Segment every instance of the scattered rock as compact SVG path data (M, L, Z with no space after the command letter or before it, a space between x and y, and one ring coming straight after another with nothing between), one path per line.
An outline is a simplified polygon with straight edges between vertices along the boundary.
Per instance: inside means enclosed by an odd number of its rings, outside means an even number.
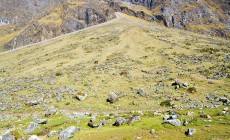
M142 89L138 89L137 92L139 95L144 96L145 96L145 91Z
M84 100L87 96L87 94L84 94L86 93L79 91L81 92L79 92L75 95L76 99L78 99L80 101Z
M165 115L163 118L163 120L168 120L177 119L179 117L176 115Z
M15 138L11 133L10 131L7 131L3 134L2 139L3 140L15 140Z
M117 94L115 92L111 92L109 95L108 100L107 98L107 102L113 103L117 101L119 99Z
M86 116L86 114L84 113L74 112L70 114L67 114L67 116L71 119L85 118Z
M187 136L190 136L194 134L195 132L196 134L196 129L192 128L189 128L187 132L186 133Z
M76 126L71 126L66 129L60 132L59 136L59 140L68 140L68 139L73 137L75 132L80 131L80 129L75 127Z
M228 105L230 102L228 98L224 97L220 97L219 100L220 101L224 104Z
M46 124L47 123L47 119L37 119L35 122L39 124Z
M106 121L104 120L100 123L104 126L106 125Z
M92 122L96 121L96 117L94 116L92 116L90 120L90 122Z
M211 116L206 114L201 114L200 117L202 118L211 119Z
M32 100L34 101L30 101L29 105L30 103L30 106L35 106L39 104L40 103L36 100Z
M223 108L223 111L228 111L228 107L224 107L226 108Z
M126 120L120 117L119 118L118 117L113 125L116 126L121 126L121 125L126 123Z
M54 107L52 106L46 110L45 115L47 117L53 115L57 112L57 109Z
M30 140L42 140L35 135L32 135L32 136L27 139Z
M88 126L92 128L97 128L101 125L98 124L88 123Z
M38 124L34 122L32 122L29 126L24 132L26 133L33 132L35 130L39 128Z
M188 125L188 121L186 119L183 123L183 126L187 126Z
M130 124L134 122L142 120L141 119L141 117L139 116L133 116L135 117L131 117L129 121L129 125Z
M153 130L152 128L150 131L151 134L154 134L155 132L154 128Z
M56 131L52 131L46 136L51 137L52 137L57 134L59 133Z
M164 123L168 123L174 126L180 126L181 125L181 121L178 119L174 119L172 120L165 120Z
M188 87L190 85L187 83L183 83L178 80L174 80L176 81L173 83L172 82L172 87L173 85L175 89L184 88Z
M189 116L191 116L195 113L193 112L192 112L188 111L187 114Z

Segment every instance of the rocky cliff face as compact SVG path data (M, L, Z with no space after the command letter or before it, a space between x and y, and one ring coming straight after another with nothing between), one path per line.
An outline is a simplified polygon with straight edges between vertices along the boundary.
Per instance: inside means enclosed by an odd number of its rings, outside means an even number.
M15 25L13 30L18 30L20 33L15 36L9 41L4 44L4 47L8 49L12 49L29 44L38 42L58 36L63 34L68 33L90 26L101 23L114 18L114 12L104 1L100 1L94 0L87 2L83 0L70 0L66 1L54 0L48 1L40 0L26 1L27 5L20 5L21 1L23 4L26 0L21 0L17 1L13 1L9 4L5 0L2 5L3 9L8 9L9 11L18 6L17 10L12 12L10 16L6 14L0 14L10 20L2 20L7 22L1 24L8 25L12 24ZM21 14L19 19L17 15L18 10L22 10L24 9L28 9L28 13L26 12Z
M162 22L165 26L170 27L175 27L180 29L184 29L192 31L204 33L210 35L225 37L230 37L230 17L229 19L230 11L230 3L224 0L215 0L211 1L205 0L163 0L165 1L157 0L122 0L122 2L115 2L117 3L111 2L114 8L118 10L137 17L152 21ZM135 5L141 5L147 9L139 8L135 8Z

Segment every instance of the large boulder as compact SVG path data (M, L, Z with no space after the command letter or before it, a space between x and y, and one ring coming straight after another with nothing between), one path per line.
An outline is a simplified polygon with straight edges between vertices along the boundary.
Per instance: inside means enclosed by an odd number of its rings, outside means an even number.
M195 132L196 134L196 129L192 128L189 128L186 133L187 136L190 136L194 134Z
M173 119L171 120L164 120L164 123L168 123L174 126L180 126L181 125L181 121L178 119Z
M168 123L174 126L180 126L181 125L181 121L179 120L177 115L167 115L163 117L164 123Z
M114 92L111 92L109 95L108 100L107 98L107 102L113 103L117 101L119 99L118 95Z
M15 137L9 132L11 131L7 131L3 134L2 139L3 140L15 140Z
M80 129L75 127L76 126L71 126L66 129L60 132L59 136L59 140L68 140L68 139L73 137L75 133L75 132L80 131Z
M39 128L39 125L37 123L33 122L32 122L24 132L27 133L33 132L35 130Z
M121 125L126 123L126 120L120 117L119 118L118 117L113 125L116 126L121 126Z
M52 106L46 110L45 115L47 117L53 115L57 112L57 109L54 107Z

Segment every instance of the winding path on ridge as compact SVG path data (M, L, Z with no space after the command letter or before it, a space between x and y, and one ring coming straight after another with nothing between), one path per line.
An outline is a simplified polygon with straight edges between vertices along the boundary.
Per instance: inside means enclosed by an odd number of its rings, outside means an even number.
M0 55L2 55L12 52L26 48L36 46L34 45L38 45L42 43L48 42L53 40L62 38L70 35L75 34L79 32L80 32L92 29L99 27L101 27L109 24L114 23L122 19L123 17L122 13L118 12L115 13L116 17L116 18L103 23L99 24L89 27L79 30L69 33L65 34L49 39L39 42L27 45L22 47L18 47L18 48L7 51L1 52Z

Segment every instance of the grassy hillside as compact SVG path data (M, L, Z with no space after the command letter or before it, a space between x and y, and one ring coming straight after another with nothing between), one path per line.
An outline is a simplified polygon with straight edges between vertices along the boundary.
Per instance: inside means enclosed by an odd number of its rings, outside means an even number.
M49 131L67 127L72 125L79 126L82 130L72 139L140 139L176 139L186 139L184 132L190 127L194 127L198 130L190 139L228 139L230 136L228 129L230 122L229 115L219 115L225 106L220 102L214 103L205 97L212 95L218 97L225 96L229 97L230 90L229 85L230 81L229 77L230 67L229 63L230 41L219 38L210 37L176 29L171 29L135 18L123 15L121 19L109 24L86 30L61 38L56 39L27 48L2 55L0 55L0 88L1 93L0 100L2 109L1 114L12 116L5 119L0 125L0 132L3 133L6 129L15 130L22 136L27 136L31 134L35 134L44 139L48 139L46 136ZM88 112L96 115L101 120L106 120L108 125L99 129L92 129L87 126L88 117L80 119L70 119L65 115L74 112ZM44 111L52 105L60 111L57 114L47 118L50 121L45 125L40 125L40 129L28 134L24 134L23 132L34 118L44 118ZM191 121L188 128L183 126L176 127L166 124L162 124L162 116L170 109L177 111L181 116L181 120L187 119ZM119 127L111 126L117 116L129 117L135 115L135 111L139 111L136 115L141 115L141 121ZM176 79L188 83L188 87L175 90L172 84ZM112 104L106 102L109 92L116 92L119 97L118 101ZM207 122L198 114L202 111L208 114L212 117L212 122ZM84 101L79 101L73 97L80 92L88 95ZM39 104L33 107L27 104L34 100L38 100ZM170 106L161 106L161 102L170 100ZM195 115L191 116L185 115L189 111L193 111ZM150 134L149 130L155 128L156 134ZM152 115L155 111L160 112L160 116ZM143 94L137 91L142 88ZM57 135L50 139L57 139ZM204 127L207 125L212 125L209 127ZM196 105L193 108L191 104Z

